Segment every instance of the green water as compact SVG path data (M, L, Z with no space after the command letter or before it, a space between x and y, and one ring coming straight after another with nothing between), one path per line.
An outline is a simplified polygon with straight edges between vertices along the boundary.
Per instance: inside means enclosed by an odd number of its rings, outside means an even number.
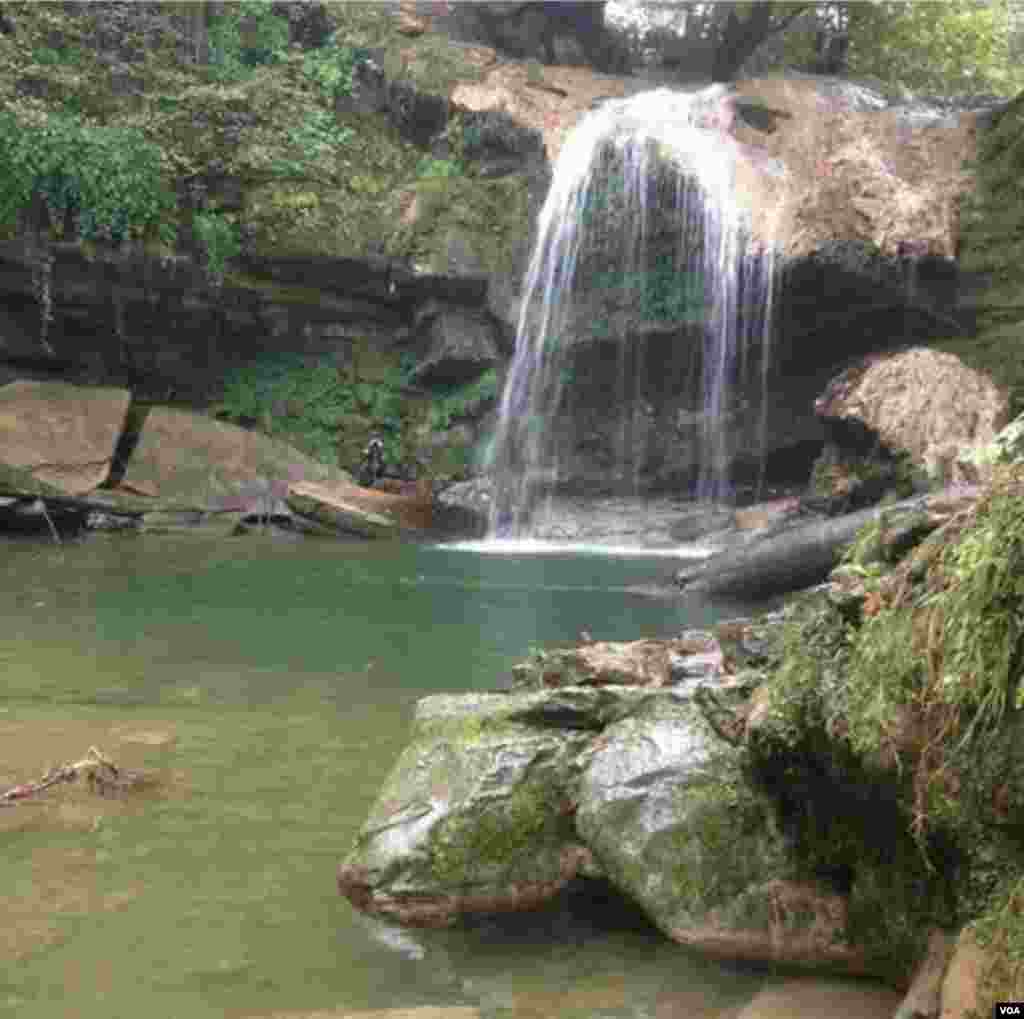
M22 1017L165 1019L309 1014L434 1005L479 1005L483 1016L609 1016L651 1019L665 996L699 994L703 1002L728 1004L748 998L763 978L696 960L644 929L601 930L543 918L513 927L395 936L358 914L335 891L335 871L402 746L415 700L429 692L495 689L529 644L571 639L584 627L598 640L666 635L737 610L642 596L626 589L672 572L670 560L511 559L412 545L275 540L258 536L219 540L100 537L60 548L35 542L0 543L0 788L83 754L89 744L162 776L163 792L118 803L83 796L55 810L65 792L0 812L0 1014Z

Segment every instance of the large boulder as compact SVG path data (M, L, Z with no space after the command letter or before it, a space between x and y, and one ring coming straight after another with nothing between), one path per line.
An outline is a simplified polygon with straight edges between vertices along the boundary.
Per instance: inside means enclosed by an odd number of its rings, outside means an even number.
M544 694L478 695L441 695L423 699L417 707L410 746L402 753L338 875L339 889L357 908L415 926L446 926L466 915L531 909L551 899L580 871L588 854L580 845L572 826L572 778L575 759L586 739L586 732L565 731L552 724L529 724L530 713L544 704ZM593 719L599 706L596 695L577 714Z
M0 485L9 491L78 496L94 491L108 478L131 398L125 389L80 387L59 382L16 381L0 387Z
M495 327L485 314L464 308L446 307L439 302L428 302L419 316L420 341L426 346L426 352L416 369L415 378L418 383L430 385L457 386L474 380L499 362L499 354Z
M858 421L893 452L905 452L936 481L961 480L954 476L957 457L965 449L993 441L1008 419L1008 398L991 379L970 368L953 354L917 347L901 351L867 356L834 378L815 404L816 413L825 420Z
M247 511L270 515L279 511L291 483L300 481L354 484L349 474L341 469L316 461L279 440L195 413L167 407L154 407L144 417L120 487L151 496L153 508L186 508L213 511Z
M784 846L774 834L765 806L753 797L741 778L738 752L718 742L697 709L686 701L666 698L649 699L639 712L607 727L589 756L580 783L577 828L599 867L673 940L715 956L864 972L864 952L842 941L846 930L846 900L823 888L780 880L785 867Z

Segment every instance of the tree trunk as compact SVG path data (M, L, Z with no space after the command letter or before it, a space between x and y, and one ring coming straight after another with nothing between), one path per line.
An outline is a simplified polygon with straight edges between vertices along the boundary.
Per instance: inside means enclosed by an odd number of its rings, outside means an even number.
M716 554L698 565L681 570L676 579L687 591L722 597L758 598L787 593L822 582L839 562L844 547L854 540L860 528L885 513L889 528L928 526L921 519L926 500L922 497L914 497L886 507L875 506L841 516L807 523L788 523L777 533Z
M730 7L729 14L714 53L712 68L712 82L723 83L731 81L745 62L768 37L783 30L805 11L811 4L806 4L783 17L776 19L773 14L772 0L756 0L748 17L741 21L734 7Z

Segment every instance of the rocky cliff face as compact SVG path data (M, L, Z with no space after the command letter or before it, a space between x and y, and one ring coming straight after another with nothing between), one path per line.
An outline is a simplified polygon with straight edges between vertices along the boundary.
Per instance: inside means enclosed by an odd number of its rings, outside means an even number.
M0 89L25 122L75 101L83 114L141 125L163 149L175 200L176 247L141 238L116 248L75 239L74 216L60 220L37 201L0 247L0 379L53 374L80 382L123 384L143 399L208 403L235 367L280 351L332 360L355 381L370 383L405 354L422 362L416 380L437 390L502 365L510 350L531 226L547 187L547 167L574 123L595 103L648 88L645 79L598 74L565 56L543 68L507 59L509 40L560 39L556 25L538 34L533 22L553 5L496 5L489 45L453 45L438 11L395 7L391 17L365 17L358 5L282 5L275 7L295 48L288 59L259 65L229 82L210 64L216 43L156 5L70 7L55 27L42 24L33 5L10 5L11 32L1 37ZM976 258L992 216L979 205L961 230L958 211L973 181L961 164L973 154L978 116L896 106L867 89L806 76L741 83L725 95L713 124L743 150L741 193L758 229L780 247L777 328L766 379L771 400L762 422L759 392L739 393L730 426L736 477L757 477L762 433L771 479L804 479L826 436L813 401L847 359L912 341L947 345L983 372L1016 364L995 331L1008 329L987 297L974 297L989 268ZM569 488L615 488L625 433L630 476L647 488L677 489L689 477L699 416L685 379L699 377L700 342L670 322L650 324L632 308L613 315L595 306L582 322L601 323L601 335L581 334L572 411L555 425L568 436ZM609 329L631 341L639 369L617 415L607 412ZM239 251L211 275L209 246L195 230L196 214L216 216L238 233ZM328 96L309 67L342 67L347 88ZM971 280L962 279L953 256L978 261ZM372 425L366 421L349 445L359 447ZM1015 107L999 117L1004 134L1016 116ZM972 341L980 323L992 340Z

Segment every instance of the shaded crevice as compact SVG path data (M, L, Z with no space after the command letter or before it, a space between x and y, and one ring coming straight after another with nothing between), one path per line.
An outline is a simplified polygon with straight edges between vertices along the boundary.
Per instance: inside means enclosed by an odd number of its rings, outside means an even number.
M140 438L141 432L150 409L149 405L139 404L133 396L125 415L124 425L115 447L108 478L101 487L106 489L118 487L123 480L129 463Z

